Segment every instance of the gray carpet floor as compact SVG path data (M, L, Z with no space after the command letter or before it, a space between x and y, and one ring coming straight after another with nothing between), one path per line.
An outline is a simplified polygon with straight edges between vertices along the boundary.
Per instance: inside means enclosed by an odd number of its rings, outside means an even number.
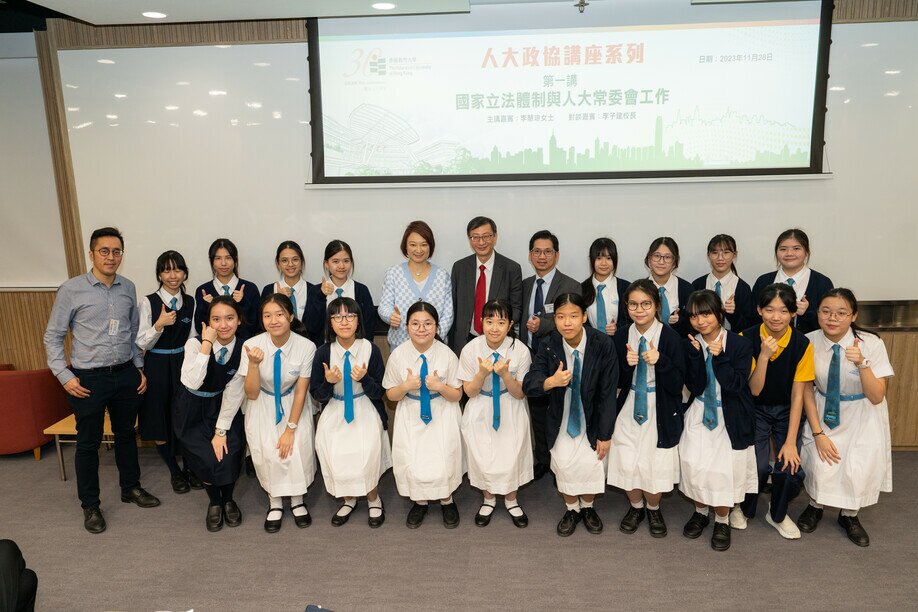
M860 514L873 543L861 549L848 541L835 521L837 512L828 510L818 530L797 541L784 541L760 516L744 531L734 531L732 549L717 554L709 546L711 527L696 541L680 535L693 507L678 493L665 497L662 508L670 530L667 538L651 539L645 522L634 536L621 533L617 526L628 505L622 493L611 489L595 504L607 527L601 535L589 535L581 526L571 538L559 539L554 530L564 508L548 477L524 487L519 497L531 520L528 529L515 529L501 504L488 528L475 527L473 519L481 498L464 482L456 496L462 516L458 529L445 530L436 504L419 530L408 530L403 523L410 503L397 495L390 471L384 477L381 488L388 520L378 531L366 526L367 507L363 500L347 525L336 529L328 521L338 507L318 478L306 500L315 520L310 528L298 530L287 512L281 532L271 535L262 531L266 500L256 480L242 475L235 496L245 516L242 526L211 534L203 528L207 499L203 491L173 495L166 470L152 448L139 449L144 486L164 501L159 508L143 509L120 502L113 452L101 452L102 506L109 530L98 536L85 532L73 477L73 446L64 449L70 480L60 482L53 444L38 463L30 453L0 458L0 537L14 539L39 577L38 610L302 610L311 603L335 610L507 609L511 610L784 608L794 605L814 609L917 609L918 593L918 453L894 453L894 491ZM795 518L806 503L801 495L790 508Z

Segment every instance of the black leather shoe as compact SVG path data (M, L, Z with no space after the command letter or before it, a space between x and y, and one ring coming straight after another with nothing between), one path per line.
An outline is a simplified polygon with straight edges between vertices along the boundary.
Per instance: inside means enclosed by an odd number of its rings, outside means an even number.
M698 538L709 524L710 520L708 516L695 511L684 527L683 534L686 538L694 539Z
M490 522L492 516L496 505L496 500L491 501L495 503L489 504L483 503L475 517L474 521L477 526L483 527L487 526ZM486 515L481 512L486 508L491 508L491 512Z
M93 508L83 509L84 515L84 527L89 533L98 534L104 532L106 529L106 523L101 511L97 506Z
M634 534L640 523L644 520L646 513L644 508L635 508L631 506L622 520L620 524L620 531L627 534Z
M171 476L171 485L174 492L180 494L188 493L190 491L190 487L188 481L182 472L177 472Z
M428 504L423 505L416 503L414 503L407 516L406 525L408 528L415 529L421 525L428 511Z
M797 520L797 525L801 532L810 533L815 531L819 522L823 516L823 509L815 507L809 504L808 504Z
M592 534L597 534L602 532L603 528L603 523L593 507L581 508L580 514L584 525L588 532Z
M523 515L518 516L514 516L511 512L510 515L511 519L514 525L518 528L523 528L527 527L529 523L527 515L523 512L521 507L518 504L507 509L509 514L510 509L519 508Z
M271 533L275 533L279 531L281 527L283 518L283 508L272 508L267 512L266 517L264 524L264 528L266 532ZM281 512L281 518L274 520L270 520L267 518L271 513L273 511L277 511Z
M662 512L659 508L656 510L651 510L647 509L647 514L650 533L652 537L659 538L665 537L667 534L667 529L663 517Z
M368 516L368 523L369 527L374 528L378 528L384 523L385 519L385 513L384 506L379 508L380 512L380 515L375 517L371 515ZM370 507L370 512L372 512L374 508Z
M224 524L222 507L218 505L209 505L207 511L205 524L208 531L215 532L222 530Z
M240 525L242 521L242 516L241 511L234 500L230 500L223 504L222 510L223 516L226 526L231 527L235 527Z
M256 477L256 472L253 461L251 456L246 456L244 461L245 465L245 472L247 476L252 478Z
M857 545L863 547L869 546L869 536L861 525L857 516L847 517L839 513L838 520L839 525L846 531L847 538Z
M126 491L122 491L121 501L125 503L133 503L143 508L155 507L160 505L160 500L146 491L142 488L138 486Z
M303 515L299 515L294 514L293 516L295 524L298 528L305 528L309 527L312 523L312 518L307 509L307 513ZM306 509L305 503L291 506L291 512L296 508L302 507Z
M452 502L448 504L441 504L442 515L444 526L449 529L455 528L459 525L460 519L459 511L455 502Z
M576 528L577 523L580 521L581 517L579 511L567 510L560 521L557 526L557 534L562 537L567 537L573 534Z
M331 524L336 527L344 525L348 520L356 505L351 505L346 503L342 503L337 512L332 516L331 520ZM349 508L347 514L341 515L338 512L343 508Z
M719 523L715 522L711 542L712 549L721 552L729 549L731 542L731 529L729 523Z
M185 471L185 477L187 480L190 488L196 490L200 490L204 489L204 484L191 470L187 469Z
M548 466L542 463L536 463L533 468L533 476L534 480L538 480L542 478L549 470Z

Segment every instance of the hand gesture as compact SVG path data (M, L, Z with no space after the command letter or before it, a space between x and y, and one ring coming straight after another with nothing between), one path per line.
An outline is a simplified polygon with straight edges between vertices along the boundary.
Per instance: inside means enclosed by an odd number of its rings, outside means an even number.
M483 359L478 356L478 375L483 379L485 378L494 371L494 363L489 359Z
M296 431L285 426L285 430L281 435L276 446L279 452L279 456L281 459L285 459L291 455Z
M637 365L639 361L639 356L637 352L629 345L631 344L626 344L626 360L629 366L633 367Z
M617 330L617 322L614 320L608 322L605 328L605 333L610 336L615 334Z
M79 377L75 377L63 384L64 390L70 395L79 398L86 398L90 396L91 391L81 386Z
M244 284L240 284L236 290L232 294L233 300L238 303L241 302L244 296Z
M597 456L600 461L605 458L611 446L611 439L603 441L601 440L596 440L596 448Z
M444 386L439 377L437 369L433 373L428 375L425 379L425 384L429 391L434 392L438 392L442 390Z
M526 321L526 326L528 330L532 335L538 332L540 327L541 321L540 317L533 315Z
M502 378L509 374L509 364L511 360L509 359L500 359L495 363L493 365L493 370L496 374Z
M708 343L708 350L711 352L712 356L718 356L722 352L723 348L723 333L714 340Z
M340 369L337 365L334 368L330 369L327 364L323 362L323 366L325 375L325 378L327 382L333 385L338 383L343 379L343 375Z
M760 351L760 358L769 359L776 353L778 347L777 340L770 335L764 335L762 339Z
M218 462L221 462L223 458L227 453L228 450L226 440L226 436L220 436L214 435L211 442L216 457Z
M154 324L154 328L161 333L164 327L173 325L175 323L177 316L177 312L168 310L165 305L161 306L161 313Z
M263 361L264 357L264 352L260 348L256 347L251 349L245 345L243 347L245 350L249 360L249 364L259 365Z
M392 328L397 328L400 326L402 318L397 305L396 305L392 314L389 319L389 323Z
M823 435L815 436L814 439L819 456L822 461L829 464L835 464L840 463L841 457L835 444L826 434Z
M857 366L861 365L865 359L859 347L859 339L855 337L853 346L847 347L845 350L845 356L847 360L852 362Z
M415 375L410 368L407 371L407 376L405 381L403 384L407 391L416 391L420 389L421 385L421 380L419 375Z
M800 466L800 458L796 446L793 442L785 443L781 448L776 459L784 464L784 469L789 467L789 472L791 475L795 475Z
M207 303L211 303L213 299L213 296L207 293L206 289L202 289L201 292L203 301Z
M694 335L690 334L687 334L688 339L691 345L694 349L695 351L699 351L701 350L701 346L699 342L697 340Z
M808 307L809 303L805 295L801 300L797 300L796 305L797 303L797 308L796 315L798 316L803 315L806 311Z
M735 294L731 294L728 299L724 302L723 306L724 310L727 314L734 314L736 309L735 302Z
M367 366L364 362L364 364L353 366L351 370L351 377L353 381L359 382L366 374L368 370Z
M334 284L325 276L323 274L321 285L321 290L324 295L329 296L334 292L335 288Z
M559 361L559 366L555 373L546 380L550 384L550 388L565 387L570 383L572 376L572 371L564 369L564 365L562 361Z
M672 311L669 317L668 321L671 326L676 325L679 320L679 309L677 308Z
M645 362L650 366L654 366L657 362L659 358L660 354L658 350L654 346L652 340L649 344L648 350L644 352L642 356Z
M205 341L209 341L212 345L217 339L217 331L213 328L202 322L202 329L201 331L202 343Z
M280 283L276 282L275 284L277 288L276 293L279 293L289 297L291 296L291 291L290 287L286 286L282 287Z

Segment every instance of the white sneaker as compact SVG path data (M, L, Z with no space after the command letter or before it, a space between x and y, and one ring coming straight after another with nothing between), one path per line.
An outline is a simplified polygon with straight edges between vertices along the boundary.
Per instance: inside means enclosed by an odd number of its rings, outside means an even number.
M774 527L780 534L784 538L793 540L801 538L801 533L799 529L791 518L787 516L779 523L777 523L773 520L769 511L766 515L766 522Z
M732 529L743 530L747 528L748 520L743 513L740 506L736 506L731 511L729 515L729 523Z

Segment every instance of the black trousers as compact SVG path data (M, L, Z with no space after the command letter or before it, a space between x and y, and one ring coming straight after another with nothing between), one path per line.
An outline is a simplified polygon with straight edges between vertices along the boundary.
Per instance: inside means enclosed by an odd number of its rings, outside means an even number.
M78 398L67 395L76 418L77 438L75 457L75 467L78 494L83 508L98 507L100 490L98 473L99 459L98 453L103 434L104 412L108 407L115 443L115 458L119 473L119 482L122 492L139 486L140 472L136 442L135 423L141 398L137 391L140 381L140 373L135 367L131 366L115 372L96 372L73 370L80 380L80 384L91 392L89 398Z
M756 413L755 448L760 493L770 473L772 480L771 507L771 518L776 522L784 521L789 503L799 494L806 474L801 466L792 476L788 467L777 460L772 469L769 462L771 450L770 439L774 437L776 448L780 450L786 439L789 423L790 405L760 405L755 407ZM755 518L759 493L746 495L741 507L745 517ZM803 427L802 423L798 430L796 441L796 447L799 454Z
M37 576L34 571L27 569L19 547L13 541L4 539L0 543L0 610L14 612L30 612L34 610L37 587Z
M547 413L550 399L548 395L543 396L528 397L533 434L533 446L534 462L537 464L541 463L547 467L550 467L550 449L548 448L546 432L547 424Z

